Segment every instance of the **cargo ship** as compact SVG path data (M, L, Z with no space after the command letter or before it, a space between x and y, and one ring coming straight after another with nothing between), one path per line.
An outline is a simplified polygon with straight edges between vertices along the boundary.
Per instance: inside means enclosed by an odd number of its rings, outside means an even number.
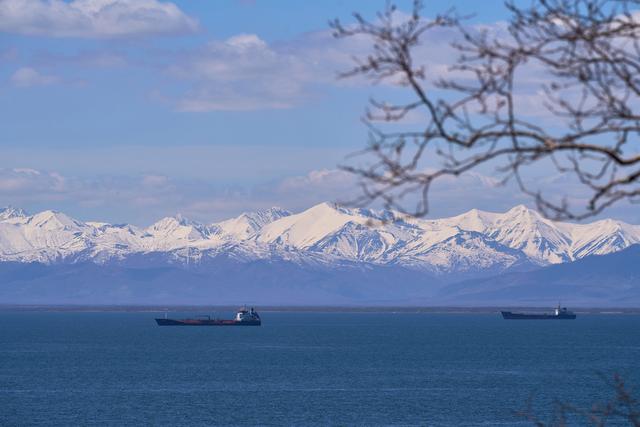
M558 306L552 314L544 313L516 313L508 311L501 311L502 315L504 319L517 320L526 320L530 319L537 320L544 320L567 319L576 319L576 314L564 307L561 308L559 304Z
M197 316L196 318L188 319L173 319L163 318L155 318L156 321L159 326L261 326L261 321L260 317L253 307L250 309L243 307L237 311L235 318L231 319L220 319L216 318L212 319L211 316Z

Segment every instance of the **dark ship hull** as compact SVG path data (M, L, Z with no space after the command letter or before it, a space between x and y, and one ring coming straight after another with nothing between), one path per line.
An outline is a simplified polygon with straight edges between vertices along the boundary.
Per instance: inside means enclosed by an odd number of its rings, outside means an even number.
M548 314L537 314L519 313L515 313L507 311L501 311L502 315L504 319L517 320L567 320L576 319L576 315L572 313Z
M159 326L261 326L261 320L240 321L223 319L179 319L181 320L172 319L156 318L155 320Z

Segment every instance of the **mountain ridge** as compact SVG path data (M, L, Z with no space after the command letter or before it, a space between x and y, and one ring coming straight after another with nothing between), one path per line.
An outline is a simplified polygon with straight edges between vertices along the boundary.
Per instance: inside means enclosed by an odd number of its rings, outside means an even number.
M22 210L10 207L0 210L0 261L58 264L91 261L99 264L123 262L129 257L164 253L168 262L185 266L201 263L223 255L239 260L282 259L303 263L339 264L344 262L383 265L398 265L406 268L422 270L437 275L481 273L507 271L514 268L527 269L577 260L587 256L613 253L640 242L640 227L609 219L586 224L559 223L548 220L535 211L519 205L503 213L486 212L474 209L460 215L438 219L403 218L399 213L391 211L350 208L324 202L298 213L276 208L244 213L234 218L209 224L192 221L180 215L162 218L148 227L100 222L81 222L59 211L48 210L31 215Z

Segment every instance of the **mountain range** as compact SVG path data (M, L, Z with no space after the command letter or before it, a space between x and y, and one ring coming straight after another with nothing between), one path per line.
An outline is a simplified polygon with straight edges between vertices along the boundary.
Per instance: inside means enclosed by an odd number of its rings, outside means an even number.
M178 216L164 218L147 227L80 221L61 212L45 211L30 216L23 210L10 207L0 210L0 303L206 303L216 304L249 301L274 304L340 304L413 303L432 305L440 302L479 304L500 303L536 302L537 295L531 278L544 272L602 263L601 259L640 243L640 227L609 219L583 224L553 222L521 204L502 214L473 210L457 216L439 219L408 218L394 211L348 208L323 202L297 214L276 208L247 213L221 222L203 224ZM587 298L577 285L575 294L552 291L577 275L568 274L558 284L545 275L545 292L538 293L540 302L560 297L578 302L629 303L637 293L622 292L630 298L620 300L615 287L608 286L599 297L592 285L590 277L580 279L592 297ZM608 274L604 264L597 274ZM625 281L633 289L635 278Z

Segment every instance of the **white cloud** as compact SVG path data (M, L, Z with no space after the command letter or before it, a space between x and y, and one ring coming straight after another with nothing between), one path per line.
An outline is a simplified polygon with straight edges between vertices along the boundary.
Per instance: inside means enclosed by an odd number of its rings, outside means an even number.
M56 0L0 0L0 31L28 35L60 37L107 38L154 34L174 34L194 32L197 28L197 22L185 14L173 3L154 0L74 0L70 1Z
M194 88L179 102L178 109L184 111L244 110L290 108L303 96L306 80L305 76L308 66L303 59L293 54L280 51L271 47L264 41L254 34L240 34L223 41L215 41L210 43L203 49L188 55L184 60L180 58L169 70L172 75L194 81Z
M365 44L361 36L337 41L328 30L305 34L292 40L274 43L268 43L255 34L238 34L223 41L215 40L203 47L172 58L173 64L167 67L170 75L191 82L193 87L178 101L177 109L181 111L201 112L223 110L239 111L292 108L320 94L319 85L352 85L354 81L338 80L337 74L352 65L351 56L357 52L364 52Z
M56 173L43 173L40 171L28 168L16 168L12 169L0 169L0 194L6 197L11 196L20 196L24 194L40 194L44 192L50 193L64 191L64 178Z
M29 168L15 168L14 167L13 172L17 173L21 173L29 175L35 175L37 176L41 174L41 172L37 170Z
M22 67L15 71L10 78L10 83L15 86L24 88L28 87L49 85L58 82L59 78L55 76L43 74L30 67Z

